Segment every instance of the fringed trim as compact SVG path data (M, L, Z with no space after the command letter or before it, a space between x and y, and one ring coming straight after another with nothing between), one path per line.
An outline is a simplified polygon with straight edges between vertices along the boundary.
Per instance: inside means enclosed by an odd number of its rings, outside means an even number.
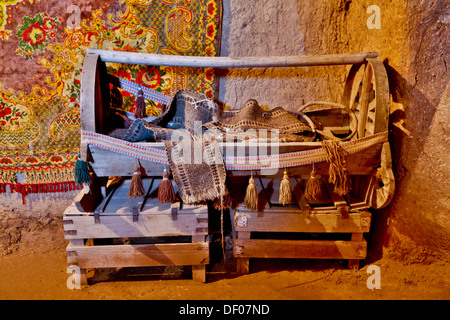
M75 181L65 181L67 182L44 183L33 184L7 183L0 183L0 193L7 193L7 185L11 193L18 192L16 193L21 193L23 205L26 203L25 197L29 194L34 193L47 193L64 192L76 190L81 190L81 187L77 185Z
M197 195L195 195L181 194L181 199L182 197L183 202L190 204L197 203L214 200L215 199L220 197L224 195L214 190L210 189L211 190L205 190Z

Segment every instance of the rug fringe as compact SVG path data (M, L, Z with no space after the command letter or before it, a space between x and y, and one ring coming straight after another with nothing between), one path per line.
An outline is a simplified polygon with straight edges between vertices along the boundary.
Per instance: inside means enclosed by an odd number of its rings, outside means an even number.
M26 195L36 193L47 193L64 192L76 190L81 190L81 187L74 181L64 181L66 182L43 183L31 184L9 183L0 183L0 193L7 193L7 185L11 193L16 192L22 194L22 200L23 204L26 204Z

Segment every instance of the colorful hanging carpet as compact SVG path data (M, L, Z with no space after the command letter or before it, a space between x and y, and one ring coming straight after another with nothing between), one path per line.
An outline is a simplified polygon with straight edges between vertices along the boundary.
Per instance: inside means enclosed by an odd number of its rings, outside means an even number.
M221 0L82 0L75 1L57 0L0 0L0 193L9 190L22 193L67 191L77 188L74 182L73 169L79 151L80 135L79 101L81 72L86 49L91 48L165 54L210 56L218 55L220 46ZM214 99L216 88L214 70L208 69L108 64L108 72L118 77L136 82L165 94L170 95L179 89L188 89L204 93ZM134 95L121 90L123 103L120 108L127 111L134 111ZM153 101L147 101L147 114L160 115L162 104Z

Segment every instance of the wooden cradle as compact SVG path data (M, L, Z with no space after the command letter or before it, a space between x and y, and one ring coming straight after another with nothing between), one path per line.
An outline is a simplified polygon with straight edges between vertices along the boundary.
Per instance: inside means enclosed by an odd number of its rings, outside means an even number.
M354 112L358 124L352 140L340 143L353 151L347 154L346 159L352 186L350 193L345 196L338 196L328 182L329 164L325 161L314 163L317 173L321 178L322 194L319 200L307 201L304 195L304 188L313 166L309 163L288 168L293 194L293 203L287 206L280 206L277 202L279 180L282 176L283 166L268 175L266 169L238 170L228 169L227 174L233 186L246 185L251 172L255 176L261 200L257 213L243 207L243 197L236 196L235 206L231 212L234 229L234 254L238 261L238 272L245 273L249 271L249 259L266 257L281 258L319 258L348 259L350 266L358 265L360 260L366 258L367 246L362 234L369 232L371 220L370 208L379 209L389 204L394 194L394 181L388 136L389 98L388 78L383 64L377 57L377 53L340 54L334 55L245 58L172 56L99 50L89 50L86 56L82 73L80 110L81 114L81 130L86 133L105 134L108 118L111 114L109 85L105 63L113 62L118 63L193 67L238 68L319 66L324 65L352 65L348 74L341 103ZM131 177L136 160L131 156L105 149L90 143L88 158L92 170L90 191L84 190L76 197L74 204L79 215L93 217L97 224L108 203L114 203L114 189L106 188L107 177ZM324 116L318 113L314 116L326 132L334 134L349 133L349 121L340 117ZM284 154L321 150L321 142L280 142L279 153ZM160 179L165 164L140 159L141 171L153 181ZM133 147L148 146L164 150L164 143L134 143ZM343 236L337 239L317 238L318 234ZM313 235L310 237L290 237L294 235ZM207 264L209 259L202 259L201 266ZM367 148L363 146L365 140L371 142ZM192 235L199 228L193 224ZM245 191L238 190L237 194L245 195ZM71 230L68 223L65 234ZM222 143L223 150L230 146ZM83 236L88 238L96 236L92 234ZM188 261L187 264L201 263Z

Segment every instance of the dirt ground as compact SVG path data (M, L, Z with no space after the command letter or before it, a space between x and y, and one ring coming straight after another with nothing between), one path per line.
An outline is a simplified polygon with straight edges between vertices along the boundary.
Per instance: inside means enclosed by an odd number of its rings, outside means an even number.
M79 290L68 288L66 284L68 278L65 248L67 243L64 238L61 218L48 217L37 220L15 218L11 215L0 215L0 222L3 228L0 234L0 299L99 299L103 300L108 299L219 300L226 299L251 300L323 299L450 299L449 267L446 261L438 260L424 264L412 263L385 257L371 263L380 267L381 289L368 289L367 280L371 274L366 273L369 265L365 265L359 270L347 270L345 261L335 260L330 261L291 259L257 259L252 262L250 275L239 275L235 273L235 263L229 250L225 264L221 256L221 248L211 244L211 263L207 270L207 284L191 281L190 267L144 268L135 268L116 270L89 270L90 285Z

